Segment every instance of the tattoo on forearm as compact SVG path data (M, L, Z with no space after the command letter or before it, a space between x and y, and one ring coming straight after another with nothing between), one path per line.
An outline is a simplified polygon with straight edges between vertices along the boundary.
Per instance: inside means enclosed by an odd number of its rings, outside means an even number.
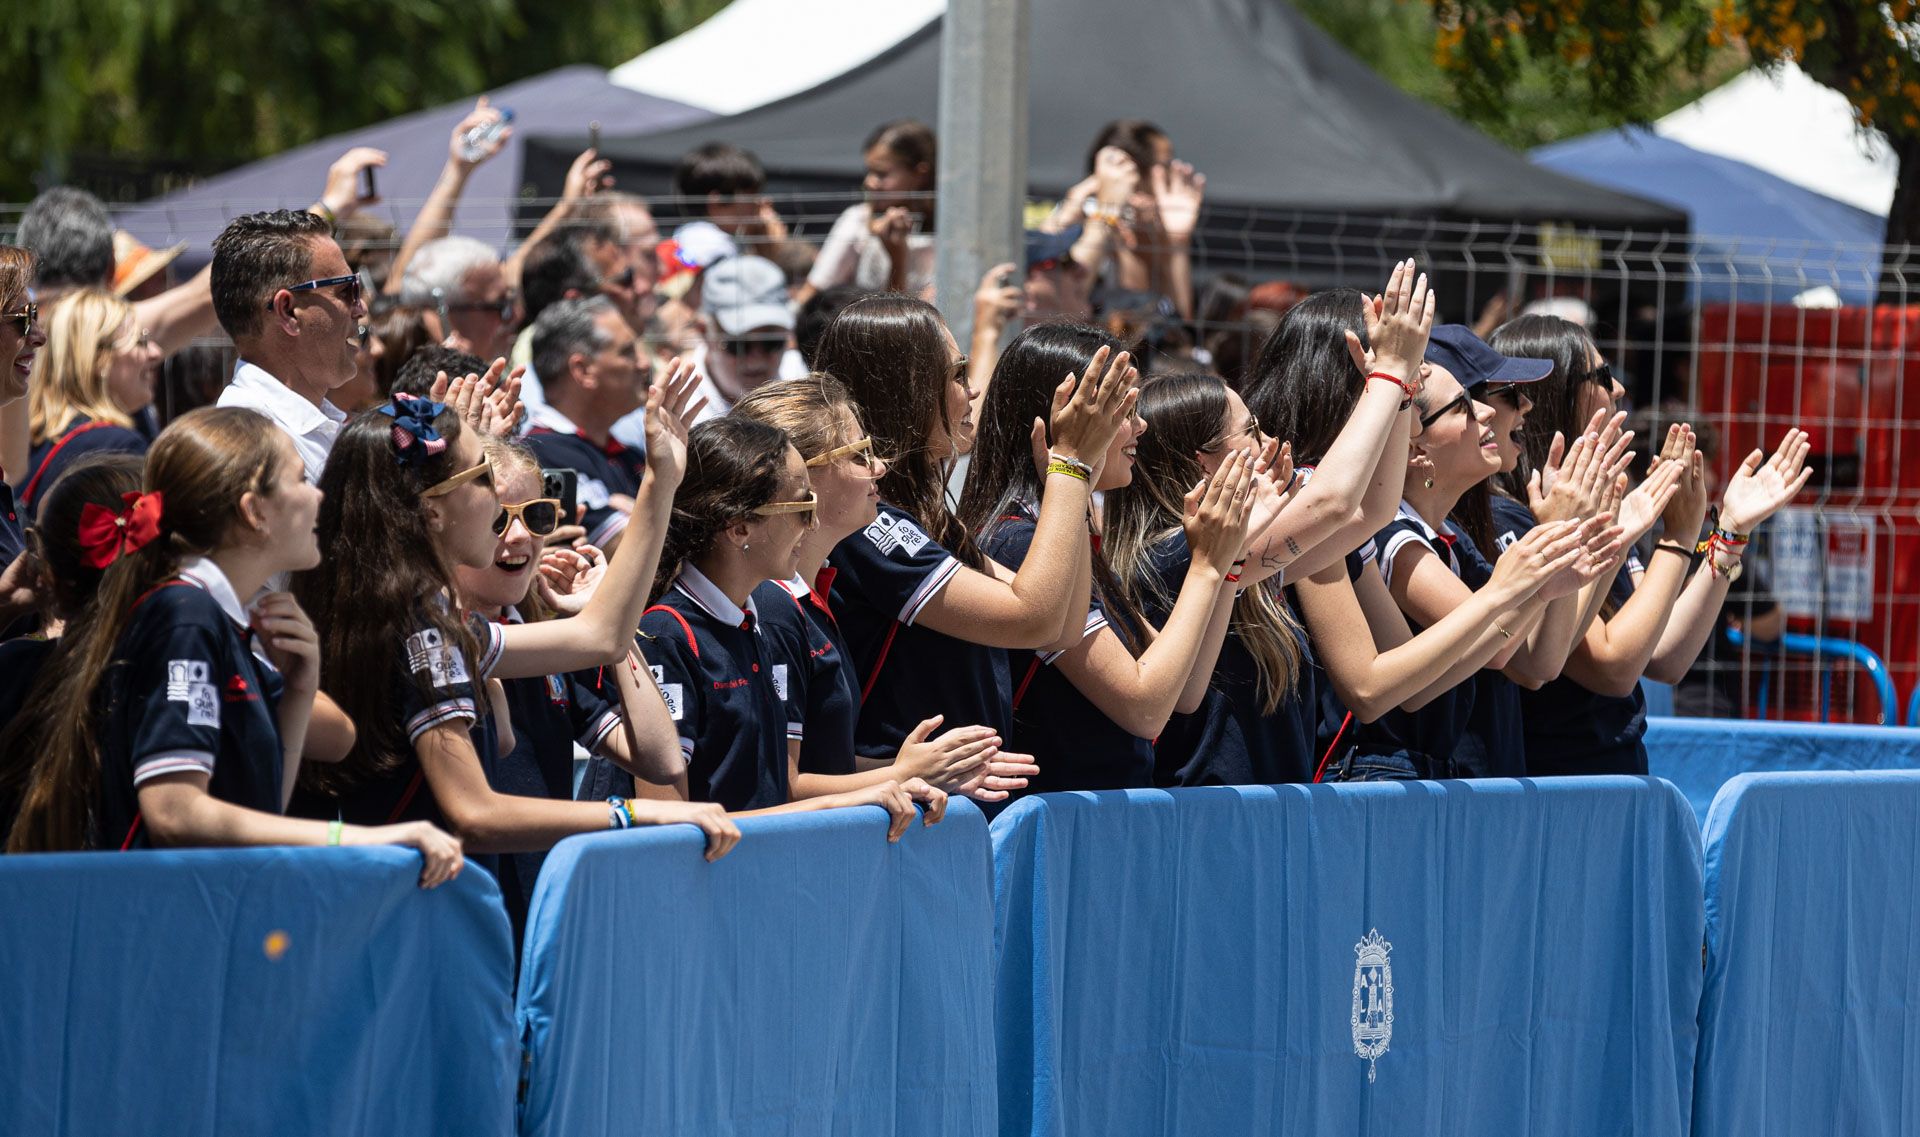
M1288 535L1284 537L1285 546L1293 557L1297 558L1302 555L1302 551L1299 545L1292 536Z

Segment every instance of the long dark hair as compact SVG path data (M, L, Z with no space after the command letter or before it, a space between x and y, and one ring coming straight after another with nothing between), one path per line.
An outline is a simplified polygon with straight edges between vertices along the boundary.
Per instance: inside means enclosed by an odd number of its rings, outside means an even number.
M1363 347L1368 347L1363 295L1357 290L1343 288L1315 292L1289 310L1268 338L1241 383L1242 396L1266 433L1292 443L1296 462L1306 467L1319 463L1346 424L1363 391L1366 380L1353 363L1346 340L1348 330L1359 336Z
M655 577L649 595L649 603L657 602L686 563L704 554L723 530L775 499L790 442L785 431L764 422L740 416L728 415L701 423L689 432L687 470L675 493L672 513Z
M1185 494L1208 475L1196 456L1223 445L1222 428L1229 406L1226 384L1215 375L1178 373L1153 378L1142 387L1137 410L1150 426L1137 445L1135 474L1131 484L1105 493L1103 547L1127 603L1137 609L1153 604L1165 608L1170 602L1150 561L1153 547L1182 528ZM1300 657L1293 619L1271 578L1241 595L1235 602L1232 629L1255 660L1260 674L1263 712L1271 715L1291 692L1299 672Z
M404 638L424 621L473 660L479 647L450 602L456 591L451 568L433 544L422 492L453 474L462 427L459 414L446 408L433 420L433 428L448 443L442 451L417 463L401 463L391 440L394 420L375 407L356 413L339 434L319 481L324 497L316 527L321 548L337 551L323 566L293 575L290 589L311 620L319 638L327 691L357 726L357 739L347 757L338 763L304 765L301 786L317 794L339 797L398 768L413 751L393 691L393 662Z
M1033 324L1021 330L1007 345L997 362L988 391L957 515L968 531L982 538L1022 506L1040 502L1043 486L1031 456L1030 429L1035 418L1047 419L1054 390L1069 373L1083 376L1095 353L1104 345L1117 354L1125 347L1093 326L1062 321ZM1121 617L1112 625L1127 647L1136 654L1145 647L1138 631L1143 620L1096 543L1092 553L1093 582L1097 598Z
M153 443L144 466L143 487L164 498L159 537L132 553L120 557L101 574L94 598L67 626L59 649L36 683L27 705L45 708L44 713L23 716L0 745L6 767L32 762L31 780L7 846L10 852L78 849L92 841L90 816L100 781L96 694L140 598L176 574L184 561L220 547L239 518L240 500L245 493L271 494L281 461L288 461L278 428L258 413L244 408L201 408L176 419ZM119 501L103 503L119 512ZM79 503L72 519L77 530Z
M929 428L948 434L953 428L946 415L946 386L954 380L939 312L923 300L897 293L881 293L860 298L841 311L822 336L812 366L839 379L851 393L876 450L891 463L878 485L883 499L913 516L929 535L969 567L982 571L986 561L972 536L951 509L946 493L946 467L929 446Z
M1505 323L1488 338L1491 346L1506 356L1551 360L1555 366L1547 379L1529 384L1524 390L1534 405L1523 428L1523 456L1513 471L1499 476L1502 490L1521 503L1527 500L1526 486L1532 472L1546 465L1553 435L1558 431L1570 445L1586 427L1578 412L1581 387L1591 378L1592 339L1583 327L1561 318L1547 315L1524 315Z

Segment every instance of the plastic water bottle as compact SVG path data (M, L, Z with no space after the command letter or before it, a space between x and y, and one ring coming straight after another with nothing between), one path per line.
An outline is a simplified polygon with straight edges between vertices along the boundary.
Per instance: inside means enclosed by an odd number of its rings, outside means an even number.
M514 120L514 112L510 107L494 107L499 113L499 119L470 128L462 137L461 150L463 159L470 163L479 161L491 148L493 144Z

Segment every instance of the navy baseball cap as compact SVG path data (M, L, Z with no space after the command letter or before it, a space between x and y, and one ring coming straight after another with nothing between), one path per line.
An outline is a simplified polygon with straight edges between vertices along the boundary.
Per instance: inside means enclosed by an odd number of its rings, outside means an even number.
M1464 388L1469 390L1487 383L1528 383L1547 379L1551 374L1555 364L1550 360L1504 356L1484 342L1467 325L1445 324L1433 327L1424 358L1449 370Z
M1025 230L1025 266L1029 269L1042 264L1067 260L1072 249L1081 236L1083 227L1076 225L1058 233L1036 230Z

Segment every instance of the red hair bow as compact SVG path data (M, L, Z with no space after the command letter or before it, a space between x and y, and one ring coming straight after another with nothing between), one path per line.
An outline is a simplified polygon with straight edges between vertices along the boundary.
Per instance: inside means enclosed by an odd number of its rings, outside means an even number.
M79 528L79 540L84 563L93 568L105 569L121 557L136 552L159 536L163 509L163 495L157 491L150 493L127 493L121 497L127 508L118 513L93 503L83 506Z

